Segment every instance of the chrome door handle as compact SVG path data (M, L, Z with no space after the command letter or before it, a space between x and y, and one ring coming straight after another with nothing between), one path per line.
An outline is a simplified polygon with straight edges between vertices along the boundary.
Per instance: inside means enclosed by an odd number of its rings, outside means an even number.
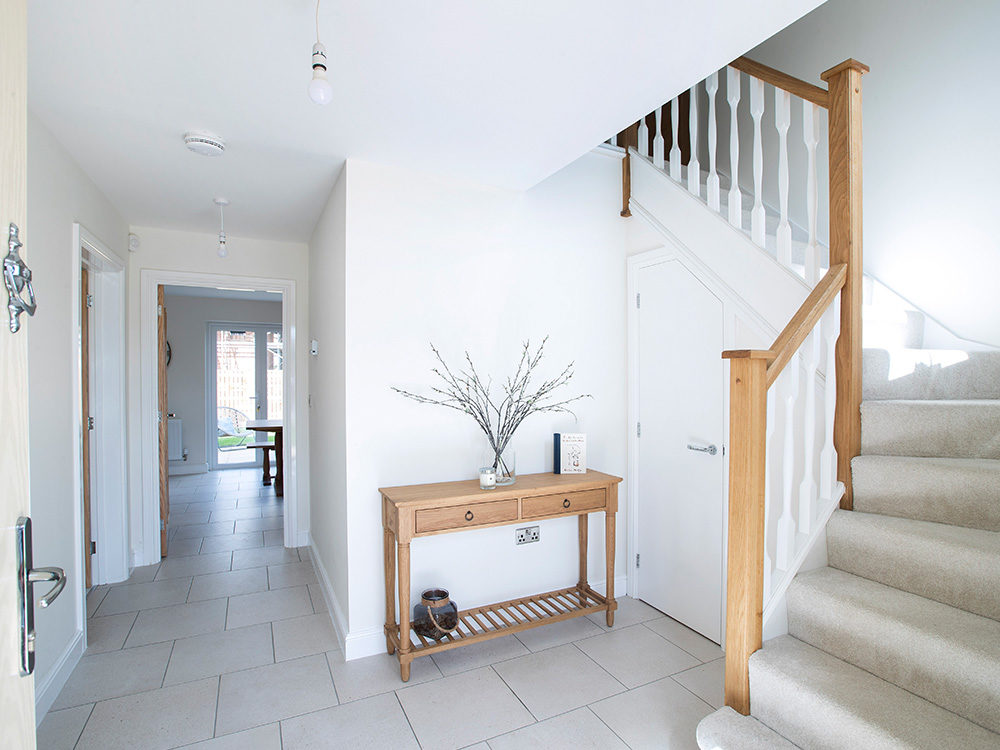
M36 302L32 282L32 273L19 254L19 250L23 246L18 235L19 231L16 224L12 223L9 226L8 254L3 258L3 269L4 281L8 295L9 328L12 333L17 333L21 325L19 318L22 312L26 312L29 316L33 316L36 310ZM27 300L23 295L27 294Z
M33 568L32 535L31 519L27 517L20 517L16 527L16 550L20 643L20 674L25 677L33 672L35 660L34 599L33 585L37 582L55 582L53 588L38 603L44 608L50 606L63 590L66 582L65 570L57 567Z
M708 446L699 446L691 444L687 444L687 449L693 451L706 453L713 456L718 453L718 449L716 445L712 444Z

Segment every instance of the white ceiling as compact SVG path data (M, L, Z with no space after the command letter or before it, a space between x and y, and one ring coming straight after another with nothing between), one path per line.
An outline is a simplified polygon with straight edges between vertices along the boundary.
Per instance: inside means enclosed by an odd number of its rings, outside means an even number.
M315 6L313 0L33 0L29 4L29 105L132 225L217 232L218 213L211 200L220 194L233 202L226 212L227 231L237 236L307 241L345 157L388 163L516 189L533 186L637 118L818 5L819 0L772 0L766 4L732 0L625 0L613 3L590 0L515 0L471 3L467 0L323 1L320 12L320 35L328 49L335 102L324 109L307 100ZM228 149L222 158L202 158L185 150L181 135L197 128L225 137Z

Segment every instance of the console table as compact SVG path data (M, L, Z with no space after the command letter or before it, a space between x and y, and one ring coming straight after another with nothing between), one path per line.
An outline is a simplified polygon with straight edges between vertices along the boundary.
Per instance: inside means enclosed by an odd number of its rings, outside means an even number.
M607 625L612 627L617 606L614 593L615 526L619 477L588 470L586 474L567 475L541 474L519 476L513 485L482 491L477 480L381 488L382 504L386 612L385 633L388 654L398 653L402 681L409 680L411 663L415 658L595 612L606 612ZM517 524L578 515L579 557L579 579L576 586L461 611L458 628L438 641L426 639L410 629L410 544L411 538L460 532L464 530ZM606 596L600 595L587 584L588 515L594 512L605 513ZM396 622L396 590L398 586L399 622Z

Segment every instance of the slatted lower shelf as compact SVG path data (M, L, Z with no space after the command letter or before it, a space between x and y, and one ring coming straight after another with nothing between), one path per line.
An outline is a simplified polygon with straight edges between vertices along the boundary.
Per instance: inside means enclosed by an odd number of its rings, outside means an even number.
M422 637L410 629L411 653L414 657L443 651L540 626L585 615L594 612L603 612L609 608L606 598L587 586L576 586L476 608L459 611L459 627L438 641ZM400 641L398 626L391 629L387 628L387 635L394 647L398 649ZM616 603L612 603L611 610L617 609Z

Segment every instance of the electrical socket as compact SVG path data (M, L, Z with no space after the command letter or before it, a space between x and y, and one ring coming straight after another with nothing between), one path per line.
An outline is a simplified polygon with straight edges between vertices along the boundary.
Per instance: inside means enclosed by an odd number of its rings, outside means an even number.
M527 527L516 529L515 534L515 543L519 545L536 542L540 540L539 526L530 526L532 527Z

